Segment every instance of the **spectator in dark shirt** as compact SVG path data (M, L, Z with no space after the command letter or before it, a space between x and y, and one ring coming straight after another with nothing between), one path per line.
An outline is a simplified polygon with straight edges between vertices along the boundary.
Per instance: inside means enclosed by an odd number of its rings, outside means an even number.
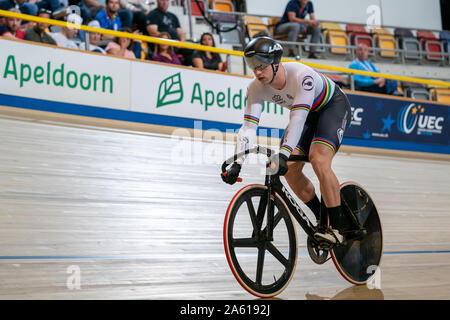
M6 23L3 30L0 29L0 36L3 36L13 38L24 39L25 33L21 28L20 30L21 20L20 19L11 17L5 17ZM16 9L17 8L13 8L8 10L11 12L20 13L20 10Z
M185 41L185 35L181 27L177 16L172 13L168 11L169 4L169 0L157 0L157 8L151 11L147 17L146 24L146 29L149 35L155 37L160 37L160 32L168 32L172 39L180 40L181 41Z
M156 44L155 47L155 53L152 58L153 61L163 62L165 63L181 65L181 63L176 54L173 47L165 44ZM160 34L160 38L169 39L171 39L171 35L167 32L163 32L161 33Z
M3 10L8 10L12 8L18 8L22 14L35 15L36 15L39 9L38 8L36 4L33 4L26 1L28 0L0 0L0 9Z
M148 15L146 21L146 30L149 35L155 37L160 37L161 32L168 32L173 40L186 41L185 33L183 31L180 25L179 20L176 15L168 11L169 4L169 0L157 0L157 8L151 11ZM192 66L192 56L193 50L189 49L181 48L176 48L175 50L176 54L181 54L182 58L181 62L184 65ZM154 45L150 44L150 50L154 50Z
M51 11L52 12L58 11L58 10L63 8L59 0L40 0L36 2L37 7L40 9L47 9Z
M203 68L211 70L222 70L223 63L220 54L204 51L196 50L198 51L194 51L192 58L193 66L199 68ZM200 40L200 44L207 46L215 47L215 42L212 34L208 33L203 33Z
M307 0L290 0L287 5L283 15L276 27L275 34L281 34L288 33L288 41L296 42L300 33L305 34L312 34L311 43L320 43L320 23L315 18L314 10L312 2ZM317 49L315 46L310 46L310 51L309 58L316 58L315 53ZM290 57L294 56L295 45L289 45L289 55ZM309 14L310 20L304 18Z
M37 42L50 44L55 45L57 45L54 39L45 31L49 26L49 24L45 23L38 23L32 28L27 30L25 34L24 40L27 40ZM52 12L46 9L41 9L38 14L39 17L48 19L52 18L51 17Z

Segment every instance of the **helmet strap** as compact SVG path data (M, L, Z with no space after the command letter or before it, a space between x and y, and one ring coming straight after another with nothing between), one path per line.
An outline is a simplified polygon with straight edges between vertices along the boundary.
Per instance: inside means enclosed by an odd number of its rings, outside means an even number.
M273 73L273 75L272 80L268 83L271 84L274 80L279 67L279 63L275 68L274 64L271 64L272 69Z

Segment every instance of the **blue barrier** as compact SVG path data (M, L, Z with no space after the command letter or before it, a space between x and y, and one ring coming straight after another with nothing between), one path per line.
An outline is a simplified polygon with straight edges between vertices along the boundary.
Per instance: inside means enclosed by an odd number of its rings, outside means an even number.
M352 107L352 121L350 126L346 132L345 137L361 139L360 145L365 145L364 140L368 146L377 145L383 147L383 143L388 149L397 146L404 150L445 153L449 153L450 145L449 123L450 107L434 103L428 103L424 101L416 101L409 99L387 98L376 95L362 95L351 93L347 93ZM415 149L414 145L421 146Z
M343 145L396 150L446 154L450 154L450 140L449 129L450 107L448 106L405 99L385 98L378 95L361 95L353 93L347 93L352 106L352 121L343 139ZM185 118L89 106L58 102L0 94L0 105L19 108L115 120L185 128L198 129L198 120ZM214 129L224 132L232 130L236 132L240 125L214 121L201 120L201 130L209 130ZM274 128L259 128L259 134L273 136L274 132L280 139L284 130L270 130Z

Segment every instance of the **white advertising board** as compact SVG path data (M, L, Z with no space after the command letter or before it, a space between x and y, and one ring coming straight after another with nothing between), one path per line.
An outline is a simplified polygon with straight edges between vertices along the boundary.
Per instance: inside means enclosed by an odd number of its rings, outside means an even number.
M126 60L93 54L86 55L85 53L46 46L41 46L23 42L0 39L0 93L10 95L91 106L104 107L129 110L130 104L130 61Z
M37 45L25 42L0 39L0 94L17 97L37 99L62 103L61 108L67 103L85 106L89 115L88 107L99 107L137 112L134 118L139 122L139 113L225 123L241 124L245 110L247 85L253 80L248 77L204 71L198 69L148 62L138 61L47 46ZM261 116L260 127L284 129L288 123L289 113L273 103L266 102ZM179 126L175 118L172 126ZM102 117L101 113L94 115Z
M247 85L251 82L251 78L184 68L174 67L163 65L134 62L132 66L132 94L131 109L135 111L187 118L239 124L242 123L246 102ZM266 102L261 119L260 126L274 128L285 128L288 121L288 112L275 104Z

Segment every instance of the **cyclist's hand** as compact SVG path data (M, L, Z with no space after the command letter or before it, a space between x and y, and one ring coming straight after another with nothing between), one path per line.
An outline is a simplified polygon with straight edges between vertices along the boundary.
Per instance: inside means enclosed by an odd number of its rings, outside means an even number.
M226 171L227 172L221 174L221 177L224 182L228 184L233 185L238 179L241 168L241 165L235 162L234 162L230 168L230 169Z
M287 173L288 169L288 167L287 163L288 157L283 154L277 153L279 154L274 154L271 158L270 156L270 161L271 161L268 168L269 172L269 174L273 175L276 174L283 176Z

